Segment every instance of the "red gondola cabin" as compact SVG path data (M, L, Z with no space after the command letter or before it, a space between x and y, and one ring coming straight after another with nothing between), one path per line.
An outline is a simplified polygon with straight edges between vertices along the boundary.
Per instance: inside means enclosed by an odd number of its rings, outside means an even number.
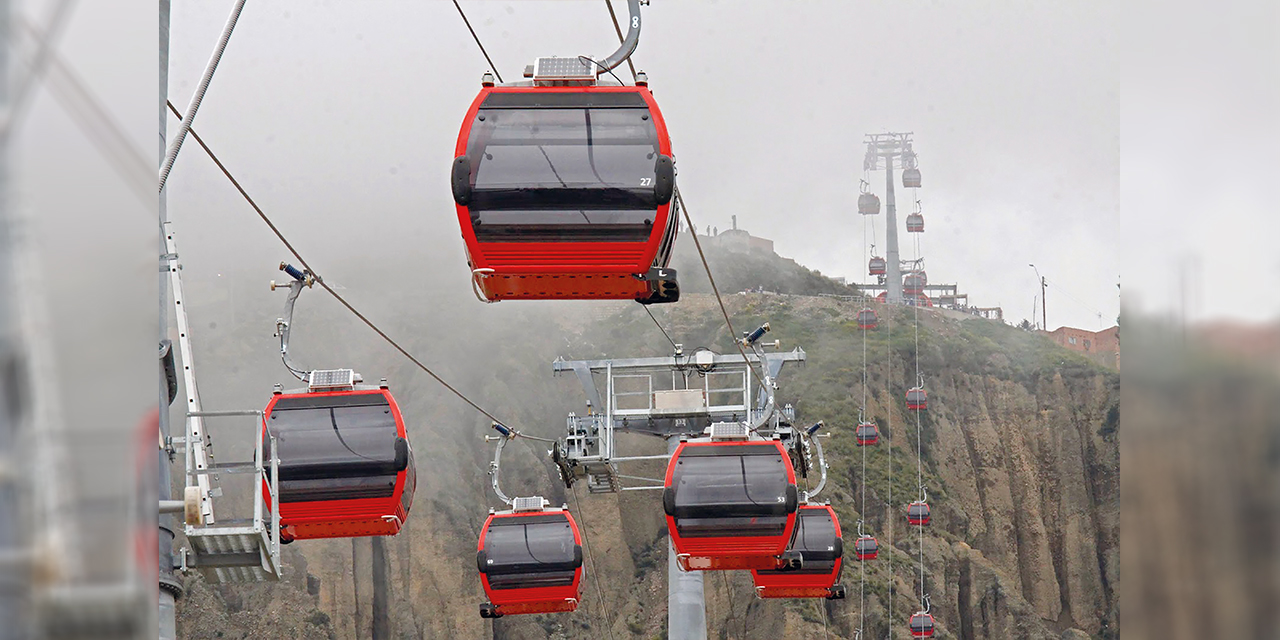
M855 541L855 556L858 561L866 561L876 559L878 555L878 542L876 538L864 534Z
M910 617L909 622L909 628L912 638L931 638L934 634L934 621L932 615L924 612L917 612Z
M903 277L903 291L909 294L916 293L920 293L928 283L927 274L924 270L917 270L906 273Z
M909 233L922 233L924 230L924 219L922 214L918 213L912 213L907 216L906 221L906 228Z
M580 532L571 514L567 510L544 508L542 497L516 498L514 510L491 513L482 527L477 555L477 566L488 602L481 605L480 612L483 618L496 618L504 615L565 612L575 611L580 600L583 558Z
M875 311L869 308L865 308L857 314L857 322L860 329L875 329L878 325L878 317Z
M663 501L670 537L680 565L686 570L733 570L778 568L794 530L798 500L795 473L786 450L778 440L699 440L680 443L670 458L666 474Z
M857 203L859 215L876 215L880 213L881 206L881 202L878 196L872 193L860 193Z
M902 183L905 188L919 188L921 185L921 173L918 168L910 167L903 170L902 177Z
M281 540L393 535L400 531L411 507L416 481L414 462L402 415L390 391L384 387L363 387L348 383L321 387L312 382L311 391L275 394L265 409L263 431L265 459L271 458L270 435L276 438L279 461L279 497ZM265 481L262 489L268 506L272 503ZM346 373L350 370L315 371L311 374Z
M859 424L856 428L855 434L856 438L856 444L859 446L868 446L877 445L879 438L879 432L876 424L871 422L865 422Z
M909 524L915 526L924 526L929 524L931 512L929 505L925 502L921 501L914 501L908 507L907 512L907 516Z
M928 406L927 392L922 387L915 387L908 390L905 395L906 406L908 410L927 410Z
M541 80L536 74L532 84L495 86L487 82L470 107L458 137L452 174L452 190L477 294L490 301L517 299L634 299L643 303L675 302L680 294L674 270L667 268L678 227L674 202L675 173L669 136L661 113L647 86L601 86L592 81ZM539 67L550 62L561 66L586 65L577 59L540 59ZM583 69L585 78L595 78L591 69Z
M869 275L886 275L887 263L883 257L873 256L869 261Z
M752 574L758 597L763 598L815 598L844 599L845 587L837 583L841 572L843 547L839 522L833 510L826 505L806 505L798 508L795 530L788 550L800 553L802 560L800 569L782 570L753 570Z

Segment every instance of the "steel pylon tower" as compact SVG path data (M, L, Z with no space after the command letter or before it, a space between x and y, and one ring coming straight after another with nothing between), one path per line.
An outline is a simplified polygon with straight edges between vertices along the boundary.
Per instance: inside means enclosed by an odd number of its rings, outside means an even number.
M894 168L906 169L905 159L914 156L912 148L912 132L894 133L866 134L865 139L867 150L864 160L864 171L874 171L883 168L886 172L886 191L885 198L886 220L886 282L887 302L891 304L901 304L903 300L902 295L902 275L898 242L898 229L896 219L896 206L894 176Z

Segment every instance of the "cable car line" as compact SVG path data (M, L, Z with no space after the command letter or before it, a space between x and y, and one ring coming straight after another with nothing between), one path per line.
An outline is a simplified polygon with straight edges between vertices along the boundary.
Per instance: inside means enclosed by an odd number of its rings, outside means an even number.
M326 291L384 340L418 367L461 400L495 423L506 424L453 386L420 361L352 305L310 268L308 263L261 208L253 199L202 139L192 127L190 134L271 230L305 269L313 274L316 282ZM170 100L166 103L172 112L180 117L179 113Z
M501 75L475 31L472 27L465 13L459 4L457 0L453 0L453 3L463 20L472 36L499 82L503 82Z
M589 524L586 520L585 511L582 509L575 484L571 489L577 511L583 523L581 532L585 549L592 566L591 574L595 585L600 609L600 615L605 618L605 627L611 640L614 638L612 627L608 622L607 613L599 580L599 565L594 559L592 545L589 540L588 532Z
M761 385L766 384L765 377L758 373L746 354L740 339L732 324L728 313L711 271L697 235L696 230L686 206L680 189L676 187L674 196L685 218L690 234L693 238L697 251L726 324L730 332L730 336L746 363L748 369Z
M671 344L674 350L679 350L679 346L674 341L666 330L652 313L648 305L642 305L642 306L657 327Z

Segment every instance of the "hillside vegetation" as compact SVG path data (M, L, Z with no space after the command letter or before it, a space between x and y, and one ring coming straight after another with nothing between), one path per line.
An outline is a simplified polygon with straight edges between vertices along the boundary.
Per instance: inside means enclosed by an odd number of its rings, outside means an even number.
M851 594L844 602L756 600L747 572L706 575L710 638L853 638L862 612L867 637L906 637L905 620L917 607L919 537L905 527L904 505L917 497L917 445L935 517L924 538L925 582L943 638L1118 638L1118 376L1033 334L981 319L955 319L930 310L914 310L881 308L881 328L864 334L855 324L857 304L812 295L853 290L773 255L713 253L710 257L736 329L742 332L768 320L783 349L804 348L808 364L783 370L779 393L805 423L826 422L831 477L827 492L850 540L860 516L882 545L880 559L866 564L865 611L860 610L859 565L848 560L843 579ZM286 577L281 584L214 587L189 576L179 618L181 638L373 638L454 638L665 638L666 534L659 498L648 491L599 496L567 491L555 481L543 446L509 447L502 482L509 492L540 493L575 510L590 549L583 603L574 614L479 619L476 606L484 600L473 562L479 528L496 499L488 493L486 421L317 293L299 303L293 351L301 362L320 367L352 362L369 380L388 375L410 427L420 478L411 516L401 536L385 540L304 541L286 547ZM641 307L630 302L501 304L445 301L428 290L384 279L350 296L438 373L511 425L544 438L562 435L565 415L585 409L576 379L551 376L552 359L665 355L671 347ZM265 295L243 302L231 319L197 337L202 368L221 373L203 391L211 408L262 406L271 383L284 379L269 333L279 299ZM733 343L713 297L699 293L698 267L688 264L691 243L682 240L679 266L685 293L680 303L651 309L677 342L730 354ZM866 450L866 505L859 514L863 451L852 443L859 412L881 424L884 445ZM245 455L252 443L244 427L214 427L223 459ZM916 382L915 354L931 400L918 425L903 404L903 392ZM634 453L659 453L662 441L632 437L619 445ZM756 285L780 294L736 294ZM660 473L658 463L637 475Z

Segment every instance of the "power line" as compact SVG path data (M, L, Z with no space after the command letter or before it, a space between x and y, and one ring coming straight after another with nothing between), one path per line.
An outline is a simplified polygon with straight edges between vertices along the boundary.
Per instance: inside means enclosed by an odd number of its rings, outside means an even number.
M457 0L453 0L453 3L481 51L496 76L499 83L503 82L501 75L475 31L472 27L466 15Z
M352 305L320 277L229 171L221 162L209 147L192 127L190 134L271 230L303 267L315 277L315 281L326 291L389 344L449 391L480 413L499 424L507 424L473 401L420 361ZM180 117L179 113L170 100L166 103L172 112Z

